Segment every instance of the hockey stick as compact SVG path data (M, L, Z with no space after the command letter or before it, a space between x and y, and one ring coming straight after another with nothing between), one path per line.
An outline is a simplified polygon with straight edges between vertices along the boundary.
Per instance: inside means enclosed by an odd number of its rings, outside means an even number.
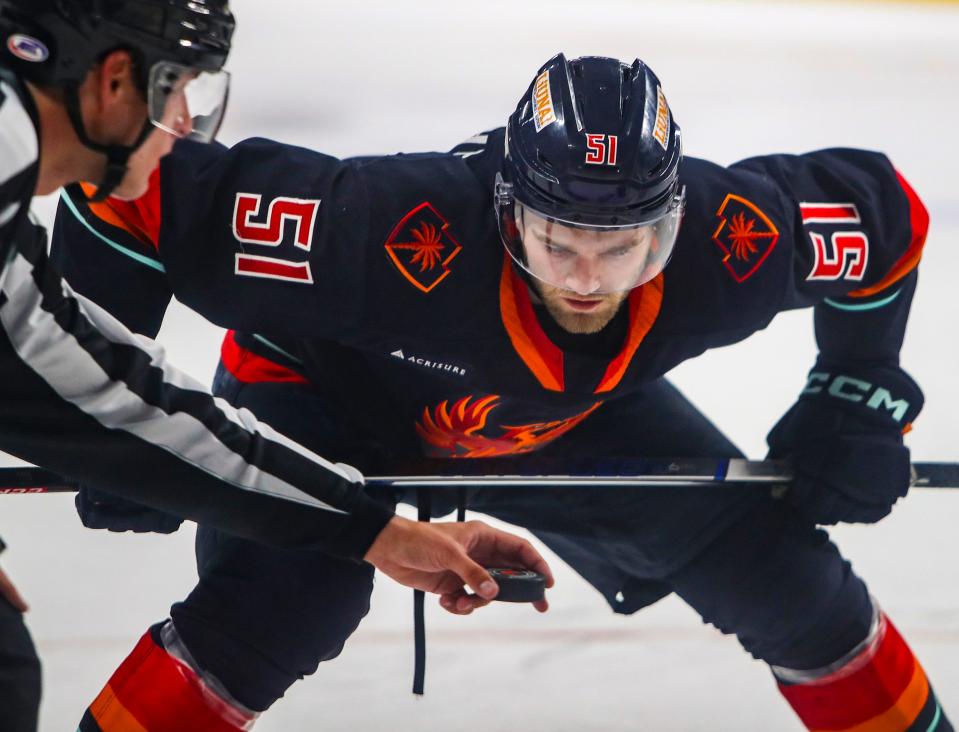
M787 463L772 461L750 461L742 459L553 459L528 457L518 461L510 459L394 461L366 467L366 484L379 486L444 488L481 487L554 487L568 485L591 487L644 487L732 483L736 484L751 483L769 485L786 484L793 478ZM69 492L78 490L78 483L39 468L0 468L0 495ZM913 464L913 486L926 488L959 488L959 463L918 462Z

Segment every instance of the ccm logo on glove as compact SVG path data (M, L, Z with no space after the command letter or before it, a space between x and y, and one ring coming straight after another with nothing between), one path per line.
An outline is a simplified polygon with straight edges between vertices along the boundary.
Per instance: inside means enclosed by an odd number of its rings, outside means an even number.
M905 399L895 399L887 389L875 386L868 381L841 374L832 375L825 372L814 371L809 374L806 386L802 393L803 396L820 394L824 392L833 397L855 403L864 403L866 407L877 410L887 410L896 422L901 422L910 409L910 403Z

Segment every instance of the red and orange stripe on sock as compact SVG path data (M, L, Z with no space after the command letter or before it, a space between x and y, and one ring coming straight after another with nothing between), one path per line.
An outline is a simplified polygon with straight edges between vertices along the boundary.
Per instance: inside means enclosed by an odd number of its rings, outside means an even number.
M241 732L246 728L236 711L225 708L225 703L213 694L187 665L169 655L151 629L142 637L132 652L117 669L107 684L85 713L78 732Z
M779 683L780 691L810 731L821 732L944 732L953 729L942 713L922 667L894 626L884 615L880 622L876 639L841 668L813 681L795 684Z

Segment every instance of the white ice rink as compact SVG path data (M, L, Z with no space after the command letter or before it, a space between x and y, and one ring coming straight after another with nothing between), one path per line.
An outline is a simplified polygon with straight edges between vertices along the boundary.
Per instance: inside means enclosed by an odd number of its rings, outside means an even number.
M916 460L959 460L959 332L959 135L959 3L790 3L609 0L489 0L481 4L449 0L355 0L351 3L235 0L239 29L231 65L236 80L225 142L257 134L311 146L338 156L445 148L504 121L540 64L555 52L643 58L657 71L683 132L687 153L728 163L747 155L842 145L885 150L929 205L932 226L902 361L925 388L927 405L909 440ZM787 731L801 728L762 666L672 598L632 617L614 616L591 587L561 566L550 612L545 618L522 606L496 606L467 618L449 617L431 605L426 698L417 702L411 694L411 593L380 581L370 615L341 657L298 685L257 725L260 732L421 731ZM193 584L192 529L170 537L118 535L82 530L67 496L2 497L0 532L11 546L1 560L33 607L27 618L46 666L41 730L72 732L84 708L149 624L159 619ZM831 532L918 653L954 722L959 707L959 490L952 492L915 492L877 527L842 527ZM674 380L752 457L763 457L765 433L797 395L815 353L809 311L784 316L748 342L706 355L676 370ZM172 312L161 336L176 364L205 380L211 375L219 345L218 331L181 309Z

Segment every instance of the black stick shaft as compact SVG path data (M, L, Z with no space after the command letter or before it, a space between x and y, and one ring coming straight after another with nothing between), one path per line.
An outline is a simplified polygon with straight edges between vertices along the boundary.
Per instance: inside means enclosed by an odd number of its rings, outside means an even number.
M695 459L659 460L630 459L525 460L521 463L501 460L461 460L399 461L378 466L366 478L367 484L400 487L462 488L467 486L532 488L571 485L587 487L641 487L692 484L753 483L771 485L788 483L792 476L787 464L774 461ZM16 468L0 468L0 495L68 492L78 490L78 483L39 468L20 467ZM925 488L959 488L959 463L941 462L919 462L913 464L913 486Z

